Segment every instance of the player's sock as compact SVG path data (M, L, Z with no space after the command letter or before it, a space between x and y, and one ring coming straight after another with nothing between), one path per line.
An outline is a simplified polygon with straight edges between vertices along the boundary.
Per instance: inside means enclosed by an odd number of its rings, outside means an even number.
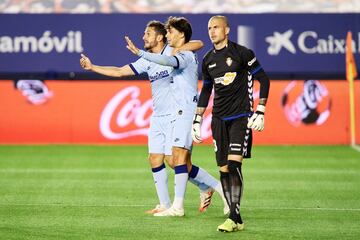
M175 166L174 171L175 169L175 195L174 199L173 206L178 209L183 209L185 192L186 192L186 188L188 179L188 174L187 165L185 164L183 165Z
M189 177L189 181L197 187L202 191L206 191L209 187L209 186L194 179Z
M168 174L165 167L165 164L162 164L162 165L156 168L152 168L152 171L155 185L160 204L160 205L164 206L168 208L171 206L171 202L168 190Z
M222 187L224 196L229 206L231 205L231 192L230 183L229 172L224 172L220 171L220 180Z
M198 182L199 183L198 187L203 191L207 190L210 186L211 187L216 190L218 190L216 188L219 183L219 181L217 180L207 172L203 169L195 165L192 165L192 167L189 173L189 179L192 181Z
M230 213L229 218L236 222L241 224L243 223L241 218L240 209L240 204L243 191L243 178L241 170L242 163L241 162L229 160L228 163L230 184L231 186L231 198Z

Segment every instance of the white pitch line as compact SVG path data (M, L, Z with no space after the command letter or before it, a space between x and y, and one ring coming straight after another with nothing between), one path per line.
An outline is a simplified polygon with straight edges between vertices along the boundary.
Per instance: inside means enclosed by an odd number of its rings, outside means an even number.
M140 168L133 169L135 168L127 169L98 169L82 168L74 169L44 168L6 168L0 169L0 173L73 173L77 174L82 173L97 173L101 174L106 173L147 173L145 172L151 173L149 168ZM350 174L360 175L360 171L353 169L295 169L287 168L285 169L268 169L246 170L252 174L261 174L265 173L278 174L284 174L288 173L293 174L299 173L300 174ZM208 170L209 173L218 173L218 170ZM171 168L167 168L168 171L171 171Z
M260 210L301 210L318 211L360 211L360 209L354 208L320 208L302 207L297 208L283 207L276 208L260 207L244 207L246 210L247 208L253 210L251 209Z
M142 207L149 207L154 205L148 204L117 204L99 205L77 204L67 204L45 203L10 203L8 204L4 203L0 203L0 207L21 206L37 206L60 207L88 207L103 208L101 207L110 208L118 208L131 207L135 208ZM255 207L247 206L249 207L244 206L243 209L254 210L265 210L286 211L290 210L301 211L341 211L360 212L360 208L323 208L301 207L297 208L287 207ZM185 205L185 207L191 206L193 205ZM220 207L221 206L212 205L216 207Z

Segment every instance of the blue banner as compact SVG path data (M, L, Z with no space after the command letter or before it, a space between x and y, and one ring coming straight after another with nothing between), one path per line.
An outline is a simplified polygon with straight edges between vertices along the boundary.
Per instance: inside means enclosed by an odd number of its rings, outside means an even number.
M144 29L148 21L155 20L165 21L169 15L161 14L63 14L59 15L51 14L0 14L0 73L44 72L56 72L63 73L72 72L79 73L83 72L79 65L79 56L83 51L95 64L121 66L138 59L127 50L124 36L128 35L138 47L143 46L142 38ZM229 39L253 49L264 68L269 74L290 75L322 74L329 75L339 75L345 73L345 40L347 31L352 31L355 58L360 59L360 14L232 14L226 15L229 19L231 30ZM198 52L200 60L212 46L207 31L207 22L212 15L206 14L184 15L191 21L193 28L193 39L199 39L205 42L205 48Z

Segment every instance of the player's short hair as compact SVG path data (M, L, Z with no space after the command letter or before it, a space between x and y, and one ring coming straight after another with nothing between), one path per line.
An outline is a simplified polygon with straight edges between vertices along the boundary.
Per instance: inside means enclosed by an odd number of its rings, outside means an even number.
M166 37L166 32L167 34L165 26L162 22L155 20L153 20L149 22L148 23L146 27L150 28L148 27L154 28L155 32L158 34L159 34L163 36L163 41L165 44L167 40Z
M167 21L166 24L166 29L169 29L171 26L180 32L183 32L185 36L185 43L189 42L191 38L192 34L192 28L190 23L186 18L182 17L176 17L170 16Z
M222 15L214 15L216 16L212 16L209 20L209 22L214 19L220 19L224 22L226 27L230 27L229 26L228 18L226 16Z

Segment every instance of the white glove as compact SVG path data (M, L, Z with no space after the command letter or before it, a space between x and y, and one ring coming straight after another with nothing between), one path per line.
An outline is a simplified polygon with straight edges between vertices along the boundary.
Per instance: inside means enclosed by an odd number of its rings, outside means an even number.
M202 141L201 134L201 130L202 116L198 114L195 114L193 121L192 127L192 131L191 132L193 141L197 143L201 143Z
M263 105L258 105L256 111L250 118L247 125L248 128L251 128L258 131L262 131L264 128L264 120L265 106Z

